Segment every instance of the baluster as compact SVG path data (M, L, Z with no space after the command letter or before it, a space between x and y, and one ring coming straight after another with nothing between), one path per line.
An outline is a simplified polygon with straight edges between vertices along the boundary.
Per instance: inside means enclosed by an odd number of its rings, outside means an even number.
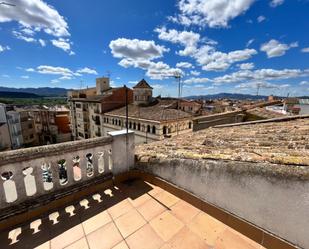
M53 157L54 160L47 162L47 166L48 164L50 168L49 170L50 170L52 174L53 188L54 190L58 189L62 187L60 184L59 177L59 168L58 164L59 158L57 157Z
M73 164L73 158L71 154L70 156L66 156L65 158L66 162L67 175L68 181L68 185L71 185L75 183L74 179Z
M81 181L86 181L88 177L87 176L87 169L86 171L87 161L86 154L85 154L82 152L81 151L79 155L80 157L80 165L82 178Z
M15 183L15 184L17 192L17 201L20 202L24 201L24 200L28 199L28 197L26 191L24 179L23 169L27 167L28 163L26 162L22 162L18 167L14 166L14 172L12 169L13 175L12 179Z

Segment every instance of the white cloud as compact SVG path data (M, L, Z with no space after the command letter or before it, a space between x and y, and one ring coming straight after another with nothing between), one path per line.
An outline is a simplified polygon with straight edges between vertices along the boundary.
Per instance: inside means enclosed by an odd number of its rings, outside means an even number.
M291 48L297 47L299 43L295 42L291 43L290 45L278 42L277 40L273 39L268 42L261 45L260 50L264 52L266 52L268 58L283 56L286 52L288 50Z
M35 72L35 69L31 68L26 69L27 72Z
M191 25L208 26L212 28L217 27L227 27L230 20L231 20L242 14L248 10L254 1L254 0L197 0L179 0L178 6L180 11L179 15L169 19L175 22L178 22L182 24L187 26Z
M57 67L45 65L40 65L42 66L38 66L35 71L41 74L49 74L56 75L69 76L73 76L74 74L74 72L67 68L61 67ZM26 71L28 71L27 69Z
M10 50L10 47L8 46L4 46L0 45L0 53L6 51L6 50Z
M14 30L13 32L12 30L13 35L18 39L23 40L27 42L32 42L34 43L38 41L35 39L35 38L23 35L22 33Z
M254 68L254 63L241 63L243 64L238 64L239 68L242 70L250 70Z
M189 72L191 73L190 74L194 76L199 76L200 74L200 72L198 71L193 70Z
M46 41L42 39L38 39L38 41L42 47L45 47L46 45Z
M225 83L235 83L245 81L259 81L272 80L285 79L296 78L308 75L308 71L307 73L306 70L294 69L284 69L280 70L270 69L260 69L258 70L243 70L228 74L212 79L214 83L219 85Z
M305 47L307 48L304 48L300 51L304 53L309 53L309 47Z
M199 64L202 65L202 69L208 71L221 71L225 70L230 67L230 65L236 62L247 60L257 53L256 49L251 49L237 50L226 53L218 51L214 51L214 49L210 47L205 47L205 46L200 49L199 50L194 56Z
M175 44L181 44L185 49L177 52L180 56L189 56L195 59L200 66L202 66L202 70L213 71L220 71L225 70L230 67L230 65L236 62L246 60L250 58L258 52L253 49L248 49L232 51L227 53L221 52L216 50L215 46L217 43L206 38L201 38L199 34L191 31L178 31L174 29L168 30L164 27L155 29L158 34L159 39L163 40L168 41ZM203 45L199 47L198 44L203 42Z
M29 79L29 76L25 75L24 75L20 77L24 79Z
M199 78L193 77L185 80L184 81L185 84L200 83L206 83L211 82L211 79L207 78Z
M178 51L177 53L182 56L187 56L191 55L195 53L197 49L197 45L200 40L200 35L191 31L178 31L174 29L172 29L168 30L164 27L160 28L156 28L154 31L158 33L159 40L160 39L166 41L168 41L175 44L179 44L183 45L186 49Z
M87 67L77 70L77 73L84 74L91 74L98 75L97 71L93 69L91 69Z
M283 4L284 2L284 0L271 0L270 2L270 6L274 8L278 6Z
M267 19L266 18L266 17L262 15L258 17L257 20L260 24L262 22Z
M1 77L8 78L10 78L10 76L6 74L2 74Z
M16 21L20 23L24 28L27 28L28 35L32 35L29 28L34 28L39 31L42 30L48 34L58 37L65 36L69 36L68 25L64 17L59 14L57 10L53 7L40 0L10 0L10 3L16 5L15 7L4 5L1 6L2 10L0 13L0 22L5 22Z
M298 84L302 86L305 85L309 85L309 81L302 81Z
M138 83L138 81L128 81L128 84L130 84L134 85Z
M170 50L164 47L165 46L156 45L154 41L150 41L134 39L119 38L111 41L109 45L110 48L114 57L119 58L123 58L129 60L151 60L153 59L162 57L164 52L168 52Z
M69 39L60 38L56 40L55 39L51 40L51 41L54 46L59 48L65 51L66 52L67 52L71 55L76 54L72 51L71 50L71 44L72 44Z
M176 75L184 75L183 71L181 69L177 68L172 68L167 64L163 62L159 61L160 62L150 62L150 64L148 68L147 67L146 75L152 79L155 79L160 80L170 78Z
M255 40L256 39L251 39L246 43L246 47L249 47Z
M159 84L155 84L150 86L154 87L153 88L158 90L159 89L163 89L164 87L164 86Z
M52 81L51 79L51 84L56 84L60 82L58 79L53 79Z
M187 62L180 62L176 64L176 67L179 68L193 68L193 65L191 63Z

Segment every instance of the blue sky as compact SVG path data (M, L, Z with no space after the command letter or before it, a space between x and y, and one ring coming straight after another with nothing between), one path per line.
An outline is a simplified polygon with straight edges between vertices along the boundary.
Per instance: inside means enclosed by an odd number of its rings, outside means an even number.
M309 0L158 0L154 1L134 0L130 1L124 0L103 1L99 0L86 1L68 0L64 1L52 0L7 0L0 7L0 86L19 87L41 87L46 86L72 88L88 87L94 86L96 77L110 75L113 86L127 85L131 87L143 77L154 86L155 94L174 97L177 93L177 83L172 76L176 74L182 75L183 91L184 96L196 94L210 94L224 92L247 93L256 94L258 87L261 94L292 95L309 95Z

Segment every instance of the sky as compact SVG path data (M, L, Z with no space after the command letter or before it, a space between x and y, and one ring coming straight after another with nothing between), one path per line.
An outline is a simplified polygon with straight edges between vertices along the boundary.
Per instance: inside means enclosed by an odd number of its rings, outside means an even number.
M94 86L96 77L109 76L113 87L125 85L132 87L144 77L154 88L154 95L177 96L178 83L174 76L181 76L182 96L212 94L223 92L289 96L298 96L309 95L309 0L158 0L154 1L136 0L115 0L111 1L93 0L89 1L73 0L6 0L0 2L0 86L13 87L60 87L77 89Z

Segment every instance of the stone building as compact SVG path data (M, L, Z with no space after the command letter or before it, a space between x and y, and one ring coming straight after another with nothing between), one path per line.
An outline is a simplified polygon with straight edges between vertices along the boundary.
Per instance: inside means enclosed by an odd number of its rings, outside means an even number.
M22 130L23 142L24 147L28 147L35 146L39 145L39 138L35 128L35 124L32 112L28 110L17 110L20 116L21 130Z
M73 139L76 140L98 137L102 136L103 132L102 121L102 114L125 105L126 101L126 91L128 95L128 103L132 103L133 99L133 93L131 89L123 87L115 88L111 88L110 85L109 78L96 78L96 87L90 88L71 91L68 92L68 99L70 110L70 116Z
M138 144L151 142L165 139L179 134L183 134L192 131L192 115L181 110L177 110L177 100L173 99L153 98L152 95L152 88L143 78L137 85L133 87L134 102L128 106L128 129L135 131L135 143ZM112 131L120 130L126 128L126 106L103 114L103 135L105 135Z
M10 135L7 123L0 122L0 151L8 150L11 149L11 144Z
M50 144L66 142L72 140L70 125L70 120L69 116L70 112L69 109L63 106L58 106L54 107L46 107L39 109L32 110L33 115L35 123L35 128L38 135L40 144Z

